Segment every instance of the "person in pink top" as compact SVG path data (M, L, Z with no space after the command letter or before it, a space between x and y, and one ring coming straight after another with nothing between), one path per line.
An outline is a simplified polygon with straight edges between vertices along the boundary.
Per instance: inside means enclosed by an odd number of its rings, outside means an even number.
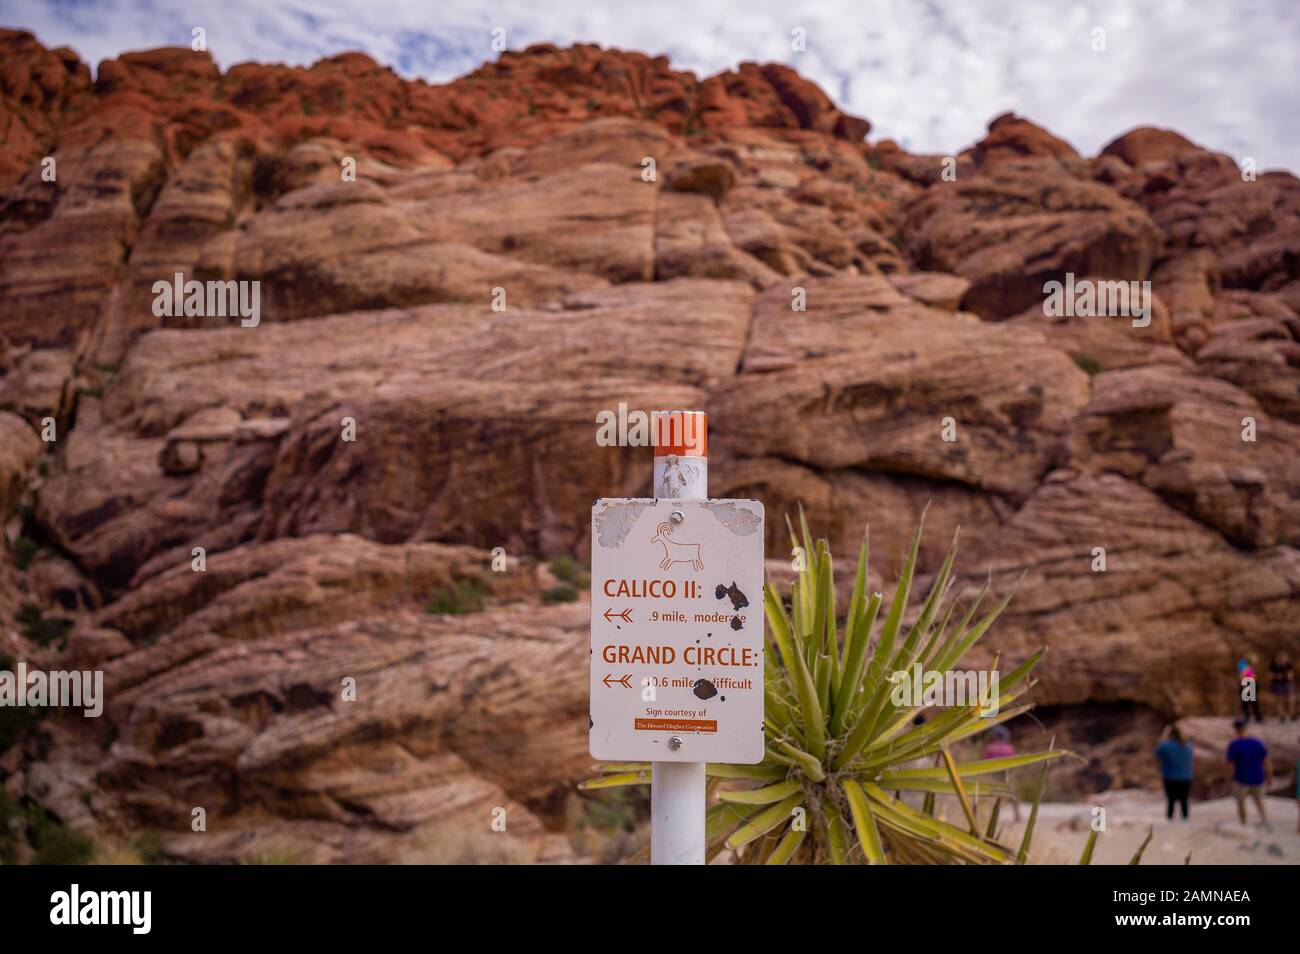
M1009 729L1002 725L997 725L990 731L990 739L983 750L982 759L988 759L1005 758L1015 756L1017 752L1010 739ZM1016 820L1020 820L1019 801L1013 793L1011 797ZM1009 786L1012 778L1009 770L1004 776Z
M1016 750L1010 739L1009 731L1003 726L996 726L990 733L992 739L986 744L983 754L983 759L1004 758L1016 755Z
M1248 723L1252 712L1257 722L1263 723L1258 700L1258 681L1256 673L1249 657L1243 656L1236 664L1239 682L1239 688L1242 699L1241 703L1243 720ZM1248 680L1251 692L1246 692Z

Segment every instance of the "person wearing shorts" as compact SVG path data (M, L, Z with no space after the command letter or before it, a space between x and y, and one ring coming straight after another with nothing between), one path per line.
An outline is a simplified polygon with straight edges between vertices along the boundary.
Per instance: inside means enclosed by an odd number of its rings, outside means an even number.
M1233 765L1232 791L1237 804L1239 819L1244 826L1247 822L1245 802L1248 796L1254 801L1262 823L1268 823L1263 798L1266 786L1271 781L1267 748L1261 740L1247 734L1247 722L1240 719L1234 722L1236 737L1227 749L1226 760Z

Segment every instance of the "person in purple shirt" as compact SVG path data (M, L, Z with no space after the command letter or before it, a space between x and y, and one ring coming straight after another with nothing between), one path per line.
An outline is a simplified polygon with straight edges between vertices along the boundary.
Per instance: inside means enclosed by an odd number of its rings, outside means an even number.
M1255 803L1262 823L1267 824L1267 820L1263 796L1267 785L1271 785L1271 771L1268 760L1268 750L1262 741L1246 734L1247 724L1245 720L1239 719L1233 722L1237 737L1229 744L1225 758L1234 766L1232 787L1242 825L1247 823L1245 800L1248 794Z

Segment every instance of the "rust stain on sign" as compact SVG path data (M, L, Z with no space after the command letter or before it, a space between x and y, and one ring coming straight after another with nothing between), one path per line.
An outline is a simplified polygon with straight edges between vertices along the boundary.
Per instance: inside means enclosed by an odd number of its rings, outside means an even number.
M719 600L726 598L730 599L735 610L739 610L749 605L748 597L739 588L734 580L733 580L729 588L726 584L719 584L715 589L715 597Z
M708 679L698 679L693 688L694 695L698 698L704 700L711 698L717 694L717 690L714 684Z

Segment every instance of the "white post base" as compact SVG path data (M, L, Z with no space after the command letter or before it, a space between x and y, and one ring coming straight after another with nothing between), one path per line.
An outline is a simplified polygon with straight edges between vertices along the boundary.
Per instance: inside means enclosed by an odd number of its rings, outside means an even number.
M651 865L701 865L705 863L706 763L653 762L651 796ZM672 419L655 419L656 439L667 438L656 445L653 470L653 495L659 499L707 499L707 420L703 412L676 412L677 432L680 440L691 434L692 445L683 455L658 453L659 444L674 445ZM691 416L692 428L682 419Z
M653 762L652 768L651 811L651 864L683 865L704 864L706 797L705 763L683 763Z

